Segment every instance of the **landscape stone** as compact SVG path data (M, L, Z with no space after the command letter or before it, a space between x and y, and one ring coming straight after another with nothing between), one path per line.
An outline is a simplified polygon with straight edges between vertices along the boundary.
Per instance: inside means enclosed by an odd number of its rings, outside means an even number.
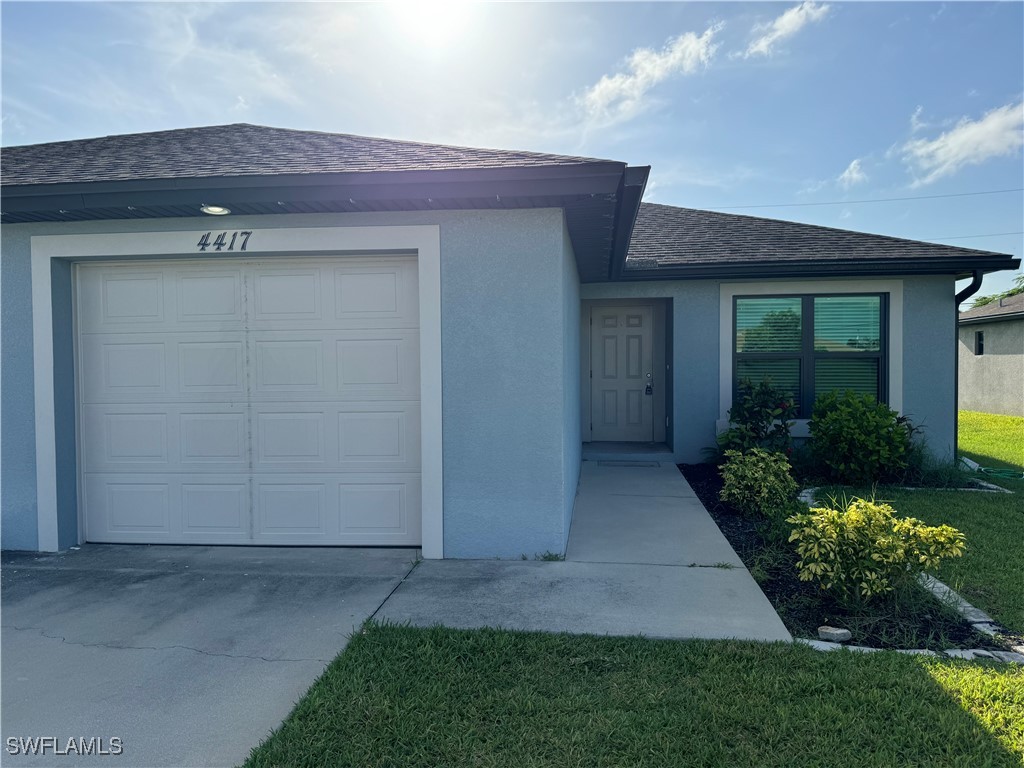
M818 628L818 635L821 640L835 642L846 642L852 639L852 635L850 631L846 629L838 628L825 625Z

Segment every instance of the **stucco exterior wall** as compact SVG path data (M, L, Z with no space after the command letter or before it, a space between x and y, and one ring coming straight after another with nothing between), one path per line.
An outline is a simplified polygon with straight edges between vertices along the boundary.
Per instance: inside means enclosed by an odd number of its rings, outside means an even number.
M6 549L36 550L38 543L36 511L35 427L31 287L30 263L27 239L15 224L0 228L0 292L0 347L3 357L0 363L0 388L2 395L0 450L0 546Z
M564 361L578 353L576 314L566 323L567 307L574 303L575 265L568 270L564 220L560 208L506 211L456 211L232 217L231 228L435 225L440 226L444 449L444 544L446 557L510 557L564 549L568 526L567 501L574 494L579 465L565 431L575 425L564 416L566 402L575 403L580 385ZM1 247L3 325L2 500L2 546L9 549L36 549L37 541L30 253L31 235L199 230L211 227L209 217L187 219L5 225ZM58 447L58 477L74 484L74 455L66 443ZM55 329L67 325L67 308L54 305L56 361L68 342ZM55 364L55 388L58 394L74 384L67 369ZM55 293L61 290L60 276L55 274Z
M956 443L956 331L955 282L952 277L927 276L904 279L903 412L919 429L927 449L937 460L953 459Z
M959 409L1024 417L1024 318L962 325L959 329L958 361L959 369L959 386L958 399ZM984 331L984 355L974 355L974 340L976 331Z
M715 445L716 420L724 410L720 401L720 281L667 281L583 285L581 293L582 299L667 298L672 302L672 437L674 460L678 462L696 462L705 459L703 449ZM955 362L954 283L952 277L903 277L903 413L910 415L915 425L920 426L929 451L938 458L951 457L955 443L955 398L954 367ZM820 280L821 292L826 293L839 281Z

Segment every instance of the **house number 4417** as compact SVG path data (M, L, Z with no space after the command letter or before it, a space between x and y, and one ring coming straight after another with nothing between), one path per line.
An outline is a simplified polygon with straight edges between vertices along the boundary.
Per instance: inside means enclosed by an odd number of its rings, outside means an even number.
M220 233L211 241L212 232L208 232L202 235L197 244L197 248L201 253L212 247L217 253L223 250L230 251L236 250L236 244L239 246L237 250L242 251L246 251L248 241L253 231L238 231L230 232L226 231Z

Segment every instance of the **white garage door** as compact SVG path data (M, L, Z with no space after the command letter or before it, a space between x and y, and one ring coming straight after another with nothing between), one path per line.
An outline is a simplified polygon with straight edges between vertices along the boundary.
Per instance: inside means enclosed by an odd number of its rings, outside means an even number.
M289 545L414 545L420 543L420 433L418 300L416 260L409 257L342 258L326 259L217 260L81 265L78 274L78 344L81 495L88 541L123 542Z

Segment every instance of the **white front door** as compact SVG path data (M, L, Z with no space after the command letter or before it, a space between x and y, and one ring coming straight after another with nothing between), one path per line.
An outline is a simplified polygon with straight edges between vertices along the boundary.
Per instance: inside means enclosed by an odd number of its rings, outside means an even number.
M648 442L653 440L653 364L653 309L649 306L631 306L593 307L591 311L591 383L592 441L615 441Z
M421 537L418 263L411 257L328 258L129 262L82 265L78 271L78 341L81 498L87 540L99 542L294 545L418 545Z

